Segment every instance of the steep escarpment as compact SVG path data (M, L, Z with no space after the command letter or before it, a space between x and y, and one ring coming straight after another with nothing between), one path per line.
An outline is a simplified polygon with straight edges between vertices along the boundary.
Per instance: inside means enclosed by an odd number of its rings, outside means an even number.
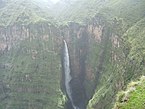
M74 105L82 109L111 109L115 100L117 92L125 88L128 82L144 74L144 64L145 66L144 57L144 34L145 36L144 27L145 27L144 22L144 1L136 0L109 0L93 0L90 2L86 0L82 1L69 1L69 10L67 6L56 13L57 15L52 14L50 7L46 5L38 4L38 2L30 1L23 1L15 0L15 2L11 1L8 1L9 5L3 5L0 11L0 73L0 107L3 109L33 109L31 108L40 109L73 109L70 98L68 95L66 90L65 79L66 74L64 73L63 66L61 62L63 51L64 39L66 42L69 55L71 81L68 83L72 90L71 94ZM61 15L57 21L54 17L58 18L59 15ZM64 0L66 6L68 3ZM60 7L60 4L55 5ZM64 13L59 14L60 11Z
M134 79L140 75L144 75L144 58L143 60L144 55L142 46L144 41L141 39L144 38L144 29L143 31L144 25L143 21L144 17L144 5L143 1L133 1L127 0L129 1L113 1L107 2L107 5L99 9L100 12L96 15L100 16L95 18L94 16L93 25L98 23L98 21L105 18L108 23L109 23L111 30L110 46L106 46L111 48L106 48L107 50L107 56L104 58L105 62L104 62L100 77L99 76L99 80L100 81L94 82L99 84L95 87L96 89L95 93L93 97L90 101L88 107L93 109L98 108L107 109L112 107L112 105L111 105L114 101L115 96L118 91L125 87L126 84L132 79ZM93 48L96 49L92 52L95 53L95 51L99 54L97 50L97 45ZM95 60L95 62L100 62L95 58L91 57L91 59ZM76 16L70 15L70 20ZM85 14L84 10L79 10ZM79 16L79 14L75 20L78 20ZM77 13L76 8L73 11ZM100 29L100 25L96 27ZM87 22L91 21L92 20L87 20ZM135 39L136 36L138 40ZM141 52L136 52L139 50ZM97 65L96 63L92 65ZM90 81L88 82L90 86ZM79 17L83 17L81 16L83 13ZM141 23L142 21L142 25L140 25ZM95 72L95 76L97 75ZM89 74L89 72L86 73ZM87 89L89 89L88 86Z
M42 108L46 108L50 106L52 108L58 108L58 101L60 97L61 99L61 94L59 82L61 73L60 66L60 62L58 53L58 48L56 47L58 43L54 43L54 41L59 40L59 39L56 34L52 33L51 34L53 26L50 30L50 26L44 24L41 25L29 25L29 27L19 26L13 26L6 29L5 30L1 29L1 42L1 58L0 56L1 72L2 94L3 95L1 99L1 108L15 109L19 109L26 108L24 109L33 108L38 109ZM11 32L10 32L6 30L11 30ZM45 31L48 29L49 31Z
M47 16L45 17L46 8L39 6L42 4L36 4L32 1L20 1L14 0L16 1L9 1L7 5L0 10L0 17L1 15L0 24L0 81L1 79L0 88L0 102L1 100L0 107L2 109L33 109L31 108L40 109L49 109L47 108L53 109L62 108L63 100L62 93L60 89L60 80L61 70L59 54L59 48L60 42L58 29L53 25L52 26L49 19Z
M144 61L143 57L144 57L143 52L144 50L139 48L143 46L144 45L140 45L141 42L145 42L139 38L144 38L144 30L141 30L145 27L143 22L144 18L144 13L142 13L144 9L144 3L140 1L125 1L127 2L122 1L118 1L118 3L114 1L115 5L112 4L107 7L101 10L101 11L104 17L108 19L107 21L111 21L112 33L112 45L111 49L112 55L110 58L111 61L105 62L109 64L106 68L107 70L103 72L105 74L104 77L107 77L107 82L101 82L103 87L99 86L97 86L101 88L96 89L96 92L94 96L90 102L88 108L95 109L95 108L106 109L111 108L110 105L113 101L114 96L118 90L124 88L129 81L136 78L141 75L144 75ZM126 11L125 9L124 11L124 6L128 6ZM135 14L131 14L135 9ZM107 76L107 71L109 75L109 79ZM140 53L136 53L139 49ZM113 10L117 10L114 13ZM138 41L135 39L137 37ZM141 23L141 21L142 22L142 26ZM140 7L139 9L137 8Z
M88 103L90 99L93 95L94 91L100 80L100 76L102 76L102 72L104 68L104 64L107 59L111 56L111 52L107 52L111 49L111 43L112 31L107 22L105 24L105 20L101 19L97 16L89 24L82 26L76 23L70 23L69 26L62 29L62 34L68 45L70 57L70 65L72 78L73 78L70 84L72 88L72 93L74 101L74 104L78 106L81 104L87 106ZM94 22L95 19L99 19L98 21ZM65 86L63 84L63 86L65 90Z

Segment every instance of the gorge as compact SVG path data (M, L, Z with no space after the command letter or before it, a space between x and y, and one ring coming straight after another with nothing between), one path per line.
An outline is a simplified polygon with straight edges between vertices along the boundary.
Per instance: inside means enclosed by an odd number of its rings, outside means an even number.
M145 2L142 0L68 0L62 0L55 4L48 0L38 1L40 0L0 0L0 109L113 109L131 109L132 105L139 109L144 109L144 95L140 95L139 91L144 89L145 62L145 13ZM144 82L142 83L138 82L132 83L131 88L127 88L129 82L138 80ZM128 92L140 89L132 93L135 95L135 96L127 96ZM136 96L141 97L139 100L133 101ZM120 94L120 90L130 89L126 91ZM128 103L131 103L129 105L125 106L123 105ZM142 79L138 79L141 77L142 75Z

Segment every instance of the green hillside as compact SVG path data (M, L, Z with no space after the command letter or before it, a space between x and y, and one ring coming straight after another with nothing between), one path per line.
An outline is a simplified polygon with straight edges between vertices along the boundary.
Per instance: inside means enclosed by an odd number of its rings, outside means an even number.
M36 38L31 41L28 39L21 41L17 46L13 46L10 51L6 52L5 54L0 56L0 65L7 65L7 67L1 68L0 73L1 84L3 84L4 88L0 89L1 95L0 93L0 98L1 102L0 105L0 109L33 109L31 108L38 109L60 109L63 101L61 92L60 87L60 77L61 73L60 68L60 61L58 53L53 48L55 45L53 41L52 42L52 37L51 35L49 40L46 40L40 38L40 37L35 34ZM45 33L40 33L43 34Z
M42 1L42 5L41 3L38 2L40 1L34 0L10 0L6 3L5 7L1 8L0 11L0 15L1 17L0 22L0 26L5 26L5 27L14 25L15 24L27 25L31 24L35 24L45 22L49 24L53 23L53 24L55 23L54 20L51 15L49 4L46 3Z
M114 105L114 109L144 109L144 79L142 79L138 82L135 82L134 86L130 87L131 81L134 81L141 76L145 74L145 0L69 0L71 1L65 0L61 1L54 5L51 1L47 0L39 1L41 0L7 0L4 2L0 0L0 12L0 109L68 109L67 106L65 93L63 85L64 78L62 74L61 52L63 46L61 42L65 39L68 43L68 47L70 54L71 65L75 64L71 69L73 73L72 76L74 80L78 78L79 71L83 65L81 67L81 62L87 66L83 69L86 74L82 75L84 88L87 100L86 99L87 109L112 109ZM122 93L117 94L119 91L127 89L127 91L122 91ZM128 96L128 90L133 90L134 91L130 91ZM75 82L76 87L80 88ZM116 99L116 95L118 95L117 102ZM130 82L129 86L126 85ZM102 34L99 37L98 34Z
M145 102L145 90L144 92L145 88L145 77L143 77L139 80L141 81L132 82L129 84L126 91L119 92L117 99L117 103L115 105L113 109L144 109L145 105L144 100Z

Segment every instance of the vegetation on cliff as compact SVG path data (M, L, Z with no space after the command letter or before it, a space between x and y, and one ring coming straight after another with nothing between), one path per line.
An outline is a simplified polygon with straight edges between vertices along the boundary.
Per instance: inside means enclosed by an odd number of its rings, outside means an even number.
M116 101L114 108L112 109L144 109L145 105L145 101L144 103L145 99L145 76L142 76L139 81L132 82L128 84L127 89L124 91L119 92L117 95L117 103Z
M109 22L112 29L112 35L116 40L115 45L112 45L111 49L107 51L110 51L113 57L112 58L110 54L110 59L104 63L106 63L106 64L102 73L102 77L100 77L100 86L98 85L96 89L95 93L93 97L90 101L88 107L88 109L95 109L97 108L110 109L114 101L115 95L117 91L123 89L126 85L127 83L141 75L144 75L145 70L144 67L145 63L144 58L144 45L145 41L144 40L145 32L144 27L145 27L144 23L144 19L145 15L144 16L145 6L145 2L140 0L135 1L133 0L113 0L105 6L100 9L100 14L105 18L107 22ZM114 59L111 61L109 60Z
M85 57L85 61L82 62L86 65L86 67L84 84L87 98L89 101L87 109L111 109L115 101L116 94L121 90L125 88L128 82L137 78L141 75L145 75L145 12L145 0L71 0L73 1L63 0L64 3L58 3L51 8L50 4L39 2L39 0L5 0L7 1L0 5L0 71L0 108L5 109L33 109L31 108L40 109L40 108L47 109L63 109L64 107L65 98L60 89L61 72L60 51L62 36L63 34L68 41L72 60L76 64L74 71L79 69L77 65L82 55L81 53L85 53L85 48L86 47L88 53ZM138 107L142 109L141 105L144 99L139 97L143 94L144 83L144 79L143 82L136 86L135 85L136 91L131 92L128 102L120 103L119 98L116 104L118 106L122 109L129 109L134 101ZM88 37L87 46L83 48L84 40L80 41L81 31L85 26ZM95 30L102 31L101 38L94 35L94 31L98 34ZM57 8L62 6L65 2L65 6L61 9ZM80 26L71 26L76 23ZM139 98L139 102L136 98L137 95ZM89 32L87 29L92 27ZM0 4L4 0L0 0ZM59 29L55 25L60 26ZM55 8L55 10L51 10Z
M7 2L6 2L4 7L0 9L0 18L1 16L0 22L0 26L5 26L3 27L12 26L15 24L20 25L18 24L23 25L27 25L31 24L44 23L44 22L48 24L52 24L52 22L55 26L55 22L54 19L51 15L50 6L51 6L51 2L46 2L46 0L41 1L41 2L37 0L7 0Z
M64 103L63 95L60 89L60 77L61 73L60 66L60 61L59 56L56 49L54 49L55 44L52 38L52 36L49 36L49 39L45 37L45 39L41 38L40 36L35 34L35 39L32 38L30 41L28 38L18 42L16 42L16 45L12 46L10 50L9 51L5 51L4 54L1 54L0 59L0 65L5 67L1 67L0 74L1 83L0 90L0 102L1 100L0 107L2 109L33 109L31 108L40 109L58 109L63 108L62 106ZM40 34L42 35L45 33L43 32Z

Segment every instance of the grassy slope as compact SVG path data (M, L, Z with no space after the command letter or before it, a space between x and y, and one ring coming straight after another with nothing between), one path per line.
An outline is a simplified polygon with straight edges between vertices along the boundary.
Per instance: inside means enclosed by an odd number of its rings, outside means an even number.
M126 42L121 43L122 45L126 47L119 48L114 51L116 51L118 56L122 57L120 62L115 63L116 65L107 61L100 81L100 85L97 87L96 92L93 97L90 101L88 107L88 109L96 109L98 105L102 105L102 107L97 108L110 109L113 102L111 100L115 93L116 93L115 84L121 81L126 84L126 83L132 79L137 77L140 75L145 74L144 71L143 65L139 63L143 60L144 54L144 49L140 49L140 52L135 52L140 48L144 48L144 41L145 33L144 26L145 28L144 21L145 2L141 0L112 0L104 7L100 9L100 13L106 18L108 22L112 23L114 19L114 18L121 19L122 23L122 24L119 28L119 30L123 29L119 35L123 37L121 37ZM129 48L129 53L126 59L124 56L124 51L122 51L126 48ZM135 58L135 64L130 63L131 58L132 59ZM114 33L118 33L117 27L114 31ZM125 46L126 45L130 45L129 46ZM107 78L106 80L104 79Z
M6 5L6 6L0 9L0 15L1 17L0 22L0 26L6 26L4 27L9 26L15 24L20 24L24 25L35 24L39 22L40 24L40 22L44 22L50 24L54 23L54 19L52 17L48 6L47 5L43 5L38 2L38 4L36 1L30 0L32 1L22 0L15 0L13 1L9 1Z
M117 99L117 101L113 109L144 109L145 105L144 100L145 102L145 77L142 77L139 81L133 82L131 82L128 86L127 90L125 91L119 92Z
M82 24L83 24L87 21L94 17L98 11L99 8L105 5L103 4L107 2L100 0L90 0L92 1L85 0L81 1L83 0L77 0L77 2L72 2L72 4L69 4L69 7L63 9L61 13L59 15L58 13L56 17L60 24L63 25L67 24L67 22L76 22ZM58 5L59 7L59 4Z
M130 28L128 30L124 35L124 38L129 40L126 42L130 44L130 51L128 57L132 60L134 60L134 63L137 65L134 67L138 67L138 70L137 68L133 69L135 70L134 73L131 73L127 76L130 77L131 75L135 75L132 77L137 77L139 75L145 75L145 71L144 67L145 63L144 61L145 53L145 22L145 18L142 19L136 23ZM144 77L141 78L143 79L139 81L134 83L133 82L128 85L132 87L130 87L124 92L120 92L117 97L121 99L117 99L116 103L114 107L114 109L144 109L145 105L144 103L145 99L145 92L144 94L145 86L145 82ZM126 92L130 90L135 87L136 90L132 91L128 93ZM124 96L126 96L127 101L122 101ZM137 86L131 86L131 84L137 84ZM126 94L126 95L124 94L125 92ZM122 94L122 98L121 96Z
M95 0L89 1L85 0L84 2L73 4L71 8L65 11L62 20L69 21L83 22L84 18L89 19L90 19L98 13L98 8L100 9L100 13L111 23L113 22L114 18L121 19L123 22L123 26L120 28L124 30L121 34L121 35L125 34L123 38L126 40L127 45L129 44L130 51L128 57L129 59L133 57L135 57L137 62L137 66L135 67L141 68L139 64L140 60L137 56L135 52L138 48L133 45L137 43L140 48L144 44L142 38L144 38L144 25L142 25L145 10L144 7L145 4L143 0L112 0L108 2L107 3L102 9L102 7L98 7L97 8L98 4ZM113 98L111 97L114 97L115 83L119 80L129 81L133 78L134 74L137 76L144 73L143 72L142 70L135 69L132 74L133 66L127 61L118 62L120 63L114 67L114 64L109 62L109 55L108 55L104 69L102 73L103 74L100 80L100 85L97 87L96 92L89 104L89 109L95 109L95 105L101 101L106 103L104 108L108 109L112 107L109 105L113 102L109 100ZM39 62L43 64L41 58L45 55L47 54L48 58L46 64L49 65L52 60L48 57L54 57L52 56L48 56L49 53L43 53L45 54L40 53L40 58L36 60L35 61L31 59L31 56L27 56L22 54L23 57L22 56L17 54L20 50L14 50L14 54L12 55L7 55L5 56L11 57L6 59L6 57L1 57L1 62L5 62L6 63L9 61L15 65L13 66L18 66L11 69L7 69L7 71L2 71L1 75L4 75L9 78L12 76L16 77L16 75L17 71L21 77L21 73L19 73L22 69L24 72L22 76L26 77L25 76L25 74L34 70L36 66L34 65L34 69L29 68L29 66L33 65L33 63L39 63ZM25 19L23 20L27 22L25 22L17 21L25 24L28 23L28 24L32 22L34 23L39 22L44 20L45 21L47 17L42 17L41 12L36 13L38 12L33 13L34 10L31 10L31 7L23 11L28 16L32 16L31 18ZM18 14L17 9L23 10L24 7L18 7L13 10L9 10L9 12L13 13L14 12L15 17L11 16L4 20L0 19L1 21L1 25L6 26L14 23L15 20L16 22L19 15L20 17L22 13ZM41 95L42 98L43 99L37 101L41 102L41 100L44 99L44 102L40 103L41 106L41 104L46 103L45 107L46 106L50 106L48 107L52 109L51 107L55 108L56 104L57 104L56 100L56 96L54 97L50 97L50 101L53 101L48 103L46 98L45 100L45 96L49 97L51 94L50 92L50 95L44 94ZM42 84L43 84L45 80L44 75L41 80L38 73L42 72L42 76L43 74L46 76L47 71L51 69L49 67L48 69L40 64L40 70L33 74L37 77L32 79L40 80L38 81ZM7 81L7 79L5 79L5 83L9 84L9 82L12 88L18 87L12 83L18 80L13 80ZM8 96L10 96L12 100L9 100L8 105L8 106L12 106L16 104L12 102L14 98L13 93ZM3 13L6 13L6 16L10 16L7 12L6 8L3 8L3 9L0 13L3 17ZM25 63L23 68L21 64L22 62L18 60L23 58L25 60L24 63ZM128 68L127 70L125 69L123 65L124 63L128 63ZM49 80L47 85L54 82L53 80L46 78ZM132 36L140 36L140 39L136 38L135 41ZM33 96L29 98L32 99L32 102L37 99L32 95ZM4 102L3 102L1 106L5 106L5 103L8 101ZM57 83L55 88L59 90L58 85ZM17 96L15 97L19 99L19 95L15 95ZM141 45L137 42L142 42L142 45ZM139 25L137 29L135 25ZM6 76L5 72L9 72ZM21 81L18 85L22 85ZM51 85L47 86L51 89ZM14 107L15 109L21 107ZM9 6L11 7L12 6L13 8L13 4ZM52 73L52 72L55 68L54 69L49 72ZM143 54L141 57L144 56L144 51ZM30 46L28 47L33 46L28 44L28 45ZM124 70L126 71L123 75ZM9 22L4 22L7 20ZM117 73L120 71L122 73ZM46 83L45 85L41 87L45 87ZM52 93L55 89L51 91ZM54 103L53 100L54 100L56 101ZM27 97L26 100L28 100ZM91 8L94 7L96 8ZM125 80L123 79L126 78Z

